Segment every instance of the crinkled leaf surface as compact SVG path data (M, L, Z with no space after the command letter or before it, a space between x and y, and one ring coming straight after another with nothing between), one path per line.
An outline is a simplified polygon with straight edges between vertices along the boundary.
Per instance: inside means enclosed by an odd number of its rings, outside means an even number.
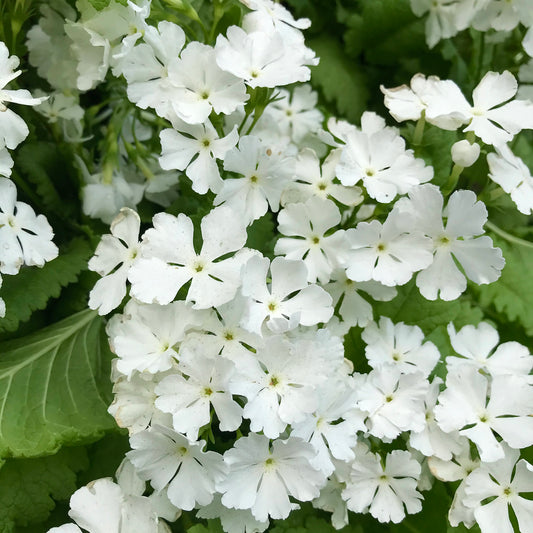
M103 320L93 311L88 310L79 313L29 336L0 344L0 457L33 457L55 453L61 446L97 440L107 430L114 427L114 420L107 413L107 407L110 402L111 388L109 376L111 354L103 329Z

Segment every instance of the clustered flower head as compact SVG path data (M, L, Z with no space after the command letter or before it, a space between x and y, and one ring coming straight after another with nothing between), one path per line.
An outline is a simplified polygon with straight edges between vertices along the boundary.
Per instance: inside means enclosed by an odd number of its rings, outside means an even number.
M219 518L226 533L266 531L271 520L284 519L303 502L332 513L332 524L339 529L348 524L348 512L368 513L380 522L398 523L422 509L428 478L460 482L449 516L451 525L478 523L484 533L510 530L509 505L526 532L530 515L531 469L519 451L533 445L533 356L518 342L499 343L498 332L487 322L460 327L450 323L447 338L455 355L441 352L420 327L375 314L374 303L393 301L401 287L411 282L426 300L457 300L470 282L479 285L497 282L506 261L485 231L488 210L474 191L435 185L435 171L384 118L366 110L357 126L325 116L308 81L319 60L305 43L302 31L311 24L272 0L243 0L243 20L204 44L172 21L152 22L150 0L113 2L99 12L87 2L79 2L79 13L60 2L42 6L39 22L28 34L29 59L56 92L40 112L51 121L61 122L66 139L83 139L79 97L108 79L122 86L125 102L115 102L99 117L106 143L100 162L79 158L84 214L111 224L88 263L100 277L89 295L89 307L109 317L106 329L115 358L112 372L114 400L109 410L120 427L128 430L131 448L114 481L106 477L78 490L70 500L72 523L51 529L49 533L164 533L182 511L194 512L198 518ZM455 82L417 74L408 85L382 89L386 105L396 122L411 121L458 133L462 138L450 151L456 177L485 153L490 175L526 215L533 210L532 178L526 166L507 146L522 129L533 129L533 102L515 98L519 84L509 71L486 73L468 100ZM0 174L0 263L1 274L16 274L23 264L41 266L58 255L49 223L17 199L15 185L9 180L10 154L28 133L25 124L7 105L42 103L24 90L0 90L0 127ZM483 2L411 0L415 14L429 13L430 46L471 24L505 30L531 21L521 2ZM344 334L359 331L366 373L357 372L345 355ZM3 87L15 77L17 61L0 42L0 81ZM275 242L257 244L253 231L267 221L275 230ZM135 209L145 198L167 210L141 220ZM179 193L189 188L198 199L199 209L181 210Z

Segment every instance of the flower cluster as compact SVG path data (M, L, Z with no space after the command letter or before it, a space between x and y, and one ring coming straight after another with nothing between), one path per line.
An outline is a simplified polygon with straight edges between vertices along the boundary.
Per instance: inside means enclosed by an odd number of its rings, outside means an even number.
M78 156L84 213L110 224L88 264L100 276L89 296L89 307L109 317L107 332L115 358L112 373L114 400L109 410L119 426L128 430L131 449L117 476L118 485L108 478L95 481L72 495L70 516L75 522L49 532L163 533L182 511L195 511L197 518L219 518L226 533L266 531L271 520L284 519L304 501L330 513L336 529L348 524L348 512L369 513L379 521L397 523L419 510L433 479L460 482L449 516L451 525L478 523L483 533L510 530L509 505L526 532L531 501L519 494L531 492L530 464L520 457L520 450L533 445L533 356L518 342L499 343L498 332L487 322L458 329L450 322L447 339L455 354L443 353L418 326L376 315L373 303L392 301L410 280L426 300L456 301L467 289L468 281L478 285L497 282L506 260L485 231L489 211L473 190L457 188L462 171L486 155L490 178L506 192L524 215L533 212L532 178L525 163L512 153L509 143L523 129L533 129L533 102L515 98L519 84L511 72L488 72L474 89L471 104L453 81L417 74L408 86L381 89L389 112L397 122L416 121L411 149L406 134L372 111L363 112L359 126L324 115L309 81L317 59L301 33L311 24L272 0L245 0L241 22L200 41L191 29L151 15L151 1L110 2L101 10L79 1L78 12L62 1L42 6L39 23L28 33L29 60L55 91L45 104L19 91L0 91L1 102L40 104L40 111L70 143L85 142L80 96L108 80L124 94L94 118L105 136L97 161L80 149ZM25 204L17 203L14 186L7 178L0 178L0 239L8 244L0 252L0 273L16 273L22 264L41 266L57 254L50 227ZM529 22L521 2L411 1L418 15L429 10L430 45L472 24L503 30ZM434 168L415 151L426 123L462 137L450 148L454 166L446 183L438 187ZM344 337L350 330L360 333L362 364L357 372L345 352ZM9 153L23 138L10 138L21 124L13 118L0 151L0 168L10 169ZM146 199L168 210L142 219L134 209ZM272 223L274 242L256 242L255 230ZM13 78L14 61L5 56L5 84ZM199 208L182 208L181 197L197 200ZM154 492L144 497L147 482Z

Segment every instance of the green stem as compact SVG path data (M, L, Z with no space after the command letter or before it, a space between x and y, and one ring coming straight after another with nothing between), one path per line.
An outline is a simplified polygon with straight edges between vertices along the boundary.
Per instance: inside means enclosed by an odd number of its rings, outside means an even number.
M493 232L506 240L511 243L533 249L533 242L527 241L511 234L501 229L488 220L484 225Z
M442 192L444 196L448 196L455 188L457 184L459 177L464 169L465 168L457 164L454 164L452 171L444 187Z
M412 143L413 141L413 145L420 145L422 141L425 125L425 112L423 109L421 116L417 122L414 133Z

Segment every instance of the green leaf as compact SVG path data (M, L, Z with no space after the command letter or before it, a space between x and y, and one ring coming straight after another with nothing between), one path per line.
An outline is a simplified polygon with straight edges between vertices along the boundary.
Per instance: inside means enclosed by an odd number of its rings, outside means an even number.
M261 251L266 256L273 258L274 256L274 245L275 235L273 217L271 213L267 212L264 216L254 221L247 229L247 236L246 246Z
M56 298L60 295L62 288L76 281L80 273L87 269L87 263L93 251L91 245L85 240L81 238L76 238L64 248L56 259L46 264L41 268L24 268L15 276L4 276L0 295L6 302L6 316L0 320L0 332L16 330L20 322L28 320L34 311L44 309L51 298Z
M57 454L48 457L29 459L12 459L7 461L0 471L0 533L13 533L16 526L26 526L38 523L47 519L55 504L54 500L67 500L77 487L75 473L87 467L87 459L84 448L66 448L61 450Z
M100 11L108 7L113 1L114 0L89 0L89 2L96 10ZM122 5L127 6L127 0L115 0L115 2Z
M93 311L86 310L28 336L0 344L0 457L33 457L55 453L61 446L86 443L100 438L106 430L114 428L114 421L106 411L111 399L110 368L111 355L103 329L103 319Z
M476 289L479 298L479 302L482 307L492 308L512 322L518 322L525 330L528 335L533 335L533 306L531 302L531 296L533 292L533 277L531 271L531 265L533 265L533 248L517 244L512 244L495 235L491 235L495 246L501 248L506 264L499 279L494 283L487 285L480 285Z
M325 36L310 40L308 44L317 54L321 58L318 66L312 68L312 83L321 90L326 100L336 106L337 113L343 116L351 122L357 122L366 108L366 104L369 96L364 74L358 69L357 64L349 59L344 52L340 44L333 38Z

